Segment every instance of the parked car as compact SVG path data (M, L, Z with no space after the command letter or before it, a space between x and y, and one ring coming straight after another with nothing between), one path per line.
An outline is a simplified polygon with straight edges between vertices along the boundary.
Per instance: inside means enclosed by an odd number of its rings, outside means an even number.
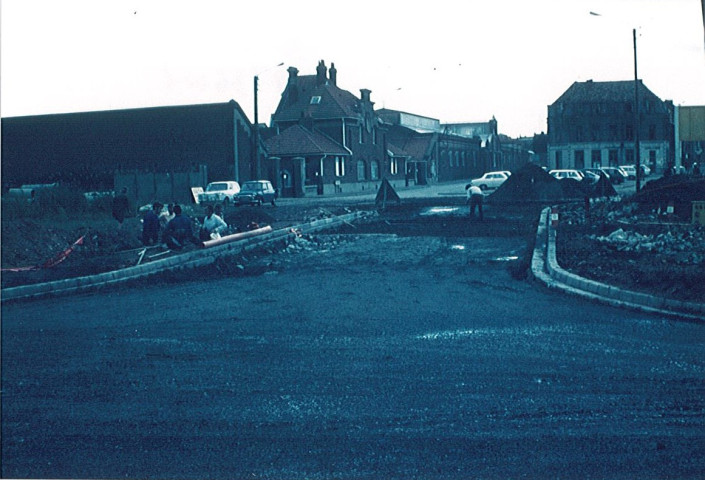
M273 187L270 181L264 180L258 180L254 181L248 181L243 184L239 192L233 196L233 203L235 206L246 205L261 205L267 202L271 203L273 206L276 205L276 200L278 193Z
M596 183L601 177L601 176L605 174L597 169L583 169L579 171L583 174L585 180L589 181L591 183Z
M629 180L633 180L636 179L636 167L633 165L621 165L619 168L627 174Z
M611 183L615 184L621 184L627 179L628 175L616 167L601 167L600 170L607 174L609 179Z
M582 173L578 170L572 169L556 169L548 171L548 173L558 180L569 178L573 179L577 181L582 181L584 177Z
M486 190L499 188L509 177L511 173L507 171L497 171L493 172L487 172L481 177L471 180L470 184L477 186L482 190Z
M225 206L227 206L234 195L241 191L240 184L236 181L218 181L209 183L204 191L198 195L198 204L212 204L221 203Z
M647 176L651 174L651 169L648 165L644 164L640 164L641 170L642 172L642 176Z

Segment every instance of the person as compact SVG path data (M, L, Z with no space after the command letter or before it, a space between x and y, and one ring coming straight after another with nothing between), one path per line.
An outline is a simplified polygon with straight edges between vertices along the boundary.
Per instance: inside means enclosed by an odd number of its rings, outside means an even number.
M219 216L215 214L213 206L207 204L206 209L206 215L203 220L202 227L199 234L200 240L205 241L215 238L219 238L220 234L227 228L226 222Z
M145 213L143 220L143 224L142 241L145 246L156 245L159 241L160 224L158 215L161 211L163 206L160 202L155 202L150 210Z
M167 211L162 211L159 215L160 228L163 232L169 222L174 218L174 204L170 203L167 206Z
M218 216L225 221L225 217L222 204L219 203L215 205L214 210L214 214Z
M469 213L471 217L475 215L475 210L477 207L479 218L482 222L483 218L483 205L484 195L481 189L471 183L466 186L467 194L467 198L466 203L469 203Z
M193 235L192 221L188 216L182 214L182 209L180 205L174 205L173 209L174 213L174 218L168 223L164 232L163 239L168 248L175 250L181 250L188 241L195 243Z
M127 196L127 187L122 187L121 192L114 197L112 207L112 214L113 216L121 226L129 211L129 202Z

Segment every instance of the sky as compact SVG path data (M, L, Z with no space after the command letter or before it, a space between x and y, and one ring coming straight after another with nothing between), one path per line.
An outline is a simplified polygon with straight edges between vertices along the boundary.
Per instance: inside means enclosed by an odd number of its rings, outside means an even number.
M361 89L370 89L374 105L438 119L444 123L498 121L499 131L514 138L546 131L547 108L575 81L634 80L633 28L637 30L637 75L661 100L671 100L678 105L705 105L705 39L701 0L401 0L358 0L350 3L327 0L190 1L164 0L0 0L0 116L7 117L42 114L226 102L234 98L250 119L254 119L253 78L258 75L259 122L268 123L286 85L288 66L296 67L301 75L313 75L319 61L336 64L338 86L358 96Z

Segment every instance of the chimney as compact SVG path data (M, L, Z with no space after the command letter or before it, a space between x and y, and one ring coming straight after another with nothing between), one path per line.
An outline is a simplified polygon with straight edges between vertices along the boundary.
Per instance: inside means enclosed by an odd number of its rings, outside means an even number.
M298 83L297 81L298 69L292 66L287 69L289 76L287 89L288 93L288 105L292 105L298 101Z
M371 90L367 89L362 89L360 90L361 94L361 99L363 102L364 103L368 103L370 102L370 98Z
M325 65L323 60L320 60L316 69L317 73L316 80L316 84L318 85L324 85L327 79L327 69Z
M329 78L332 85L337 86L337 71L334 65L334 63L331 63L331 66L329 70Z

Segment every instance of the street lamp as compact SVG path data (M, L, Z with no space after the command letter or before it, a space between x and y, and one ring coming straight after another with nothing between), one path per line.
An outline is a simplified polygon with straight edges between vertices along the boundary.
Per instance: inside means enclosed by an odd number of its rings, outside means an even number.
M254 75L254 146L253 150L254 154L255 176L255 179L260 179L261 173L260 147L259 132L258 109L258 86L259 74ZM284 61L265 70L263 73L274 68L284 65Z
M639 103L639 91L637 67L637 43L636 28L633 28L633 41L634 63L634 97L635 101L634 110L634 150L635 158L636 180L636 192L640 191L641 181L640 141L640 126ZM601 17L601 14L590 10L589 15L594 16Z
M640 127L639 104L638 79L637 70L637 41L636 30L634 27L633 32L634 67L634 85L635 107L634 113L635 119L635 156L636 178L636 192L639 192L641 180L640 155Z

